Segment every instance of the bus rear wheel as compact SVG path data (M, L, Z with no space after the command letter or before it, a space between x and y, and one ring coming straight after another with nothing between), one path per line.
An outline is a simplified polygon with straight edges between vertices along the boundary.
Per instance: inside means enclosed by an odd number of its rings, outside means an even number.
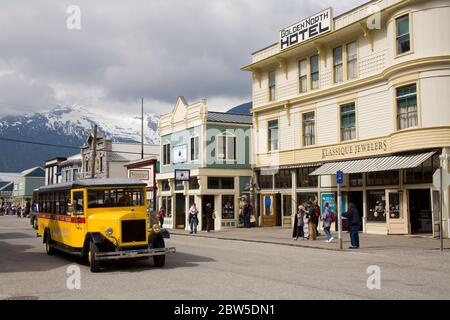
M51 237L49 232L48 231L46 238L46 253L49 255L53 255L57 252L56 251L51 245Z
M153 257L155 267L163 267L165 264L165 254L163 255L157 255ZM165 248L164 238L159 238L156 242L154 248Z
M95 254L100 251L98 247L91 239L89 247L88 260L90 268L90 271L95 273L100 271L101 264L100 261L95 258Z

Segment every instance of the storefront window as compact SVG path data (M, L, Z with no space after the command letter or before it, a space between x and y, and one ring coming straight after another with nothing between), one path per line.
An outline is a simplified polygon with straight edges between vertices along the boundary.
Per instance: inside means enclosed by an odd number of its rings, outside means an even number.
M273 175L265 175L260 173L258 178L259 187L262 189L273 189Z
M317 187L318 185L318 176L313 176L309 174L313 172L313 171L317 169L319 167L307 167L303 168L299 168L296 170L297 176L297 187L300 188Z
M317 201L318 197L318 194L316 193L297 193L297 206L304 203Z
M234 219L235 215L234 196L232 195L223 195L222 198L222 219Z
M283 216L290 216L292 212L292 196L290 195L284 195L283 204Z
M170 185L168 180L161 180L161 185L162 191L170 191Z
M350 186L353 187L362 186L363 184L363 174L361 173L356 173L354 174L349 174L349 176Z
M170 197L162 197L161 200L162 200L161 207L164 207L166 212L166 216L167 218L171 218L172 216L172 198Z
M208 189L234 189L234 178L226 178L212 177L208 177L208 182L207 180L208 185Z
M284 170L279 170L279 171L275 176L275 187L277 188L288 189L292 188L292 180L291 171L288 169L282 169Z
M386 205L385 190L371 190L367 192L368 203L367 218L367 222L386 222Z
M428 183L432 183L433 177L434 172L439 169L440 165L439 155L435 154L429 159L424 162L416 168L408 169L404 170L404 184L415 184Z
M399 171L395 170L394 171L372 172L368 173L367 176L367 186L373 186L394 185L399 185Z
M192 190L198 190L199 188L198 178L196 177L191 177L189 183L189 189Z

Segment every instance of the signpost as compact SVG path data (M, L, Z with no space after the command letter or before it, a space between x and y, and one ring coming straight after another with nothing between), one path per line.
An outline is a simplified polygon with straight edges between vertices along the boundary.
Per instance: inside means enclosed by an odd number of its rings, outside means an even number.
M344 173L340 170L336 172L336 178L338 197L337 201L338 217L338 232L339 246L341 250L343 249L342 234L342 219L341 198L341 194L340 187L344 182Z

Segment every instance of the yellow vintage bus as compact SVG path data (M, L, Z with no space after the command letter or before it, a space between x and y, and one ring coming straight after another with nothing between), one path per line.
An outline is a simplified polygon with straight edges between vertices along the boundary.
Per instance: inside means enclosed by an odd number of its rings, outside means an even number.
M138 180L128 179L87 179L66 183L44 186L38 189L35 194L38 207L38 236L42 237L48 255L53 255L56 250L83 257L89 262L90 270L94 272L101 271L103 260L131 258L152 257L156 266L160 267L165 264L165 254L175 252L175 248L166 248L164 238L170 238L169 232L155 224L150 229L145 194L146 184Z

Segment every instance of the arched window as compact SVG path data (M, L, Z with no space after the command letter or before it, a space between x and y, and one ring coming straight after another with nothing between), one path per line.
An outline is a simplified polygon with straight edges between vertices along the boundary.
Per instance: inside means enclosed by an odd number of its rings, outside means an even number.
M236 136L228 132L225 132L218 135L217 136L217 149L216 147L217 152L216 152L218 161L219 160L226 161L235 161L237 157L236 156Z

